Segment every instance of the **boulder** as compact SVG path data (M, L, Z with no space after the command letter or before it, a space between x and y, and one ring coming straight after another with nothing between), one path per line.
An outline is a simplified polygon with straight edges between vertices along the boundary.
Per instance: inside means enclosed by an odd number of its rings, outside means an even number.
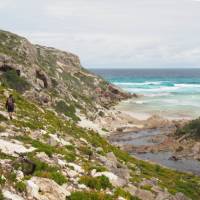
M37 200L66 200L66 196L69 196L69 192L52 180L44 178L36 177L32 177L31 179L27 181L27 190L28 196Z
M68 166L72 167L76 172L80 173L84 173L84 171L81 166L78 165L74 163L68 163Z
M2 192L5 199L6 200L26 200L24 198L7 190L3 190Z
M106 176L114 187L121 187L125 186L127 182L125 182L127 181L119 177L111 172L98 172L93 175L95 177Z
M155 195L151 192L146 190L138 189L137 189L135 193L135 196L142 200L154 200L155 199Z
M200 142L198 142L193 146L192 151L194 155L195 153L195 155L200 153Z
M23 144L18 142L19 141L8 141L0 139L0 150L4 153L15 157L18 155L15 153L26 153L31 152L35 150L36 149L32 147L30 148L26 148Z
M62 146L71 145L71 143L70 143L67 141L66 141L58 136L57 134L49 134L49 145L54 146Z

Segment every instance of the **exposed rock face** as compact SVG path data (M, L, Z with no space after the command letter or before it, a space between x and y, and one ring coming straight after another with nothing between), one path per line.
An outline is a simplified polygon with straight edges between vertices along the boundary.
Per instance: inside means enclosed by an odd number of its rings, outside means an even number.
M48 179L43 178L33 177L31 180L27 181L27 191L29 196L35 199L40 200L65 200L67 195L68 196L69 196L69 192L68 192L63 188L57 184L53 181Z
M26 78L26 79L31 85L32 90L25 93L29 98L34 99L42 104L55 106L57 101L62 99L67 102L68 106L72 106L77 107L89 115L94 117L94 112L96 113L98 108L106 108L120 100L130 97L130 95L122 91L118 88L108 83L101 78L82 68L79 58L74 54L58 50L53 48L40 46L41 45L34 45L24 38L8 32L0 31L0 72L5 73L11 70L15 70L18 75Z

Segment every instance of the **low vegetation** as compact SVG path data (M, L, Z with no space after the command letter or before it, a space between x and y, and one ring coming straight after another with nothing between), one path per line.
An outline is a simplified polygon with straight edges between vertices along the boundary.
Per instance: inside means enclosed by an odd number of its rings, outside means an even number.
M80 121L79 117L77 117L75 113L76 113L75 105L74 107L72 104L68 105L63 101L58 101L55 107L55 108L58 113L62 113L69 117L74 121L76 121L74 122Z
M73 192L70 197L67 198L67 200L114 200L112 196L101 192L86 192L82 191L84 192Z
M92 189L95 189L100 191L102 189L104 190L108 188L112 188L112 184L110 183L108 178L104 176L96 177L86 176L82 176L80 179L80 183L83 184L84 184L88 187Z
M178 129L177 132L178 135L190 134L197 137L200 137L200 118L193 120L188 123L183 127Z
M29 89L30 88L30 84L28 83L24 77L20 77L15 70L10 70L5 72L4 72L2 76L1 75L1 80L2 84L13 89L17 90L19 92L23 92Z

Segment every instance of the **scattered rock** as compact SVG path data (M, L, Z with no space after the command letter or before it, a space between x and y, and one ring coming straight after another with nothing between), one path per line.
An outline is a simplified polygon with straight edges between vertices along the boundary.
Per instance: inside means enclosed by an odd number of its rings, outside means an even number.
M60 186L52 180L44 178L34 177L31 178L31 179L27 181L27 190L28 196L29 196L37 200L66 200L66 196L69 196L69 192L62 187Z
M18 170L17 172L16 170L16 179L17 181L21 181L24 177L24 175L22 171Z
M94 174L94 177L105 176L107 177L113 186L117 187L121 187L125 186L127 182L125 181L127 180L122 179L116 175L111 172L98 172Z
M71 145L71 143L70 143L67 141L66 141L58 136L57 134L49 134L49 144L52 146L62 146Z
M3 195L5 199L6 200L26 200L24 198L19 196L19 195L13 193L7 190L3 190Z
M17 156L16 153L27 153L31 152L35 150L35 148L31 147L32 148L27 148L21 143L17 141L13 141L13 142L0 139L0 150L4 153L15 157Z
M80 173L84 173L84 171L81 166L78 165L74 163L68 163L68 166L72 167L76 172Z

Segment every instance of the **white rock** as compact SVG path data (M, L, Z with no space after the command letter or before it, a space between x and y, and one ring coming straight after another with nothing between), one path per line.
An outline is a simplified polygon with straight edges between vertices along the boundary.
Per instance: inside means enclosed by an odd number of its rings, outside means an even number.
M53 134L49 134L49 145L53 146L57 146L60 142L60 141L57 136L58 135Z
M98 173L94 174L94 177L105 176L110 180L117 180L118 178L118 176L117 176L111 172L96 172Z
M24 177L24 175L22 171L18 170L17 172L16 170L16 179L17 181L21 181Z
M28 180L27 183L27 193L32 197L34 197L38 195L39 190L39 186L35 184L32 180Z
M94 176L94 177L105 176L107 177L113 186L118 187L123 187L126 183L126 181L125 180L120 178L116 175L111 172L97 172Z
M87 140L83 139L85 138L80 138L80 142L81 141L86 144L88 144Z
M3 190L2 192L4 197L6 198L4 199L13 200L23 200L25 199L21 197L16 194L13 193L7 190Z
M74 170L79 173L84 173L84 171L81 166L78 165L74 163L68 163L68 166L73 167Z
M97 147L96 150L96 152L101 153L99 152L103 152L103 148L99 147Z
M57 134L49 134L50 138L49 136L49 144L52 146L62 145L61 146L71 145L71 143L67 141L66 141L63 139L58 137Z
M126 199L122 197L118 197L117 200L126 200Z
M97 172L96 169L93 169L91 172L91 176L93 176L94 177Z
M65 190L62 186L58 185L57 183L52 180L44 178L36 177L32 177L31 180L27 181L27 192L29 196L37 200L66 200L66 196L69 196L69 192Z
M57 162L60 167L64 168L66 166L66 162L63 160L58 159Z
M12 142L0 139L0 149L3 153L11 155L16 157L17 156L15 152L20 153L26 153L31 152L35 150L36 149L32 147L30 148L29 149L24 146L22 146L24 145L20 143L16 144L16 142Z
M67 175L71 178L77 177L79 175L76 171L72 170L68 170L67 173Z
M84 190L88 189L87 188L87 186L83 184L78 184L78 188Z

